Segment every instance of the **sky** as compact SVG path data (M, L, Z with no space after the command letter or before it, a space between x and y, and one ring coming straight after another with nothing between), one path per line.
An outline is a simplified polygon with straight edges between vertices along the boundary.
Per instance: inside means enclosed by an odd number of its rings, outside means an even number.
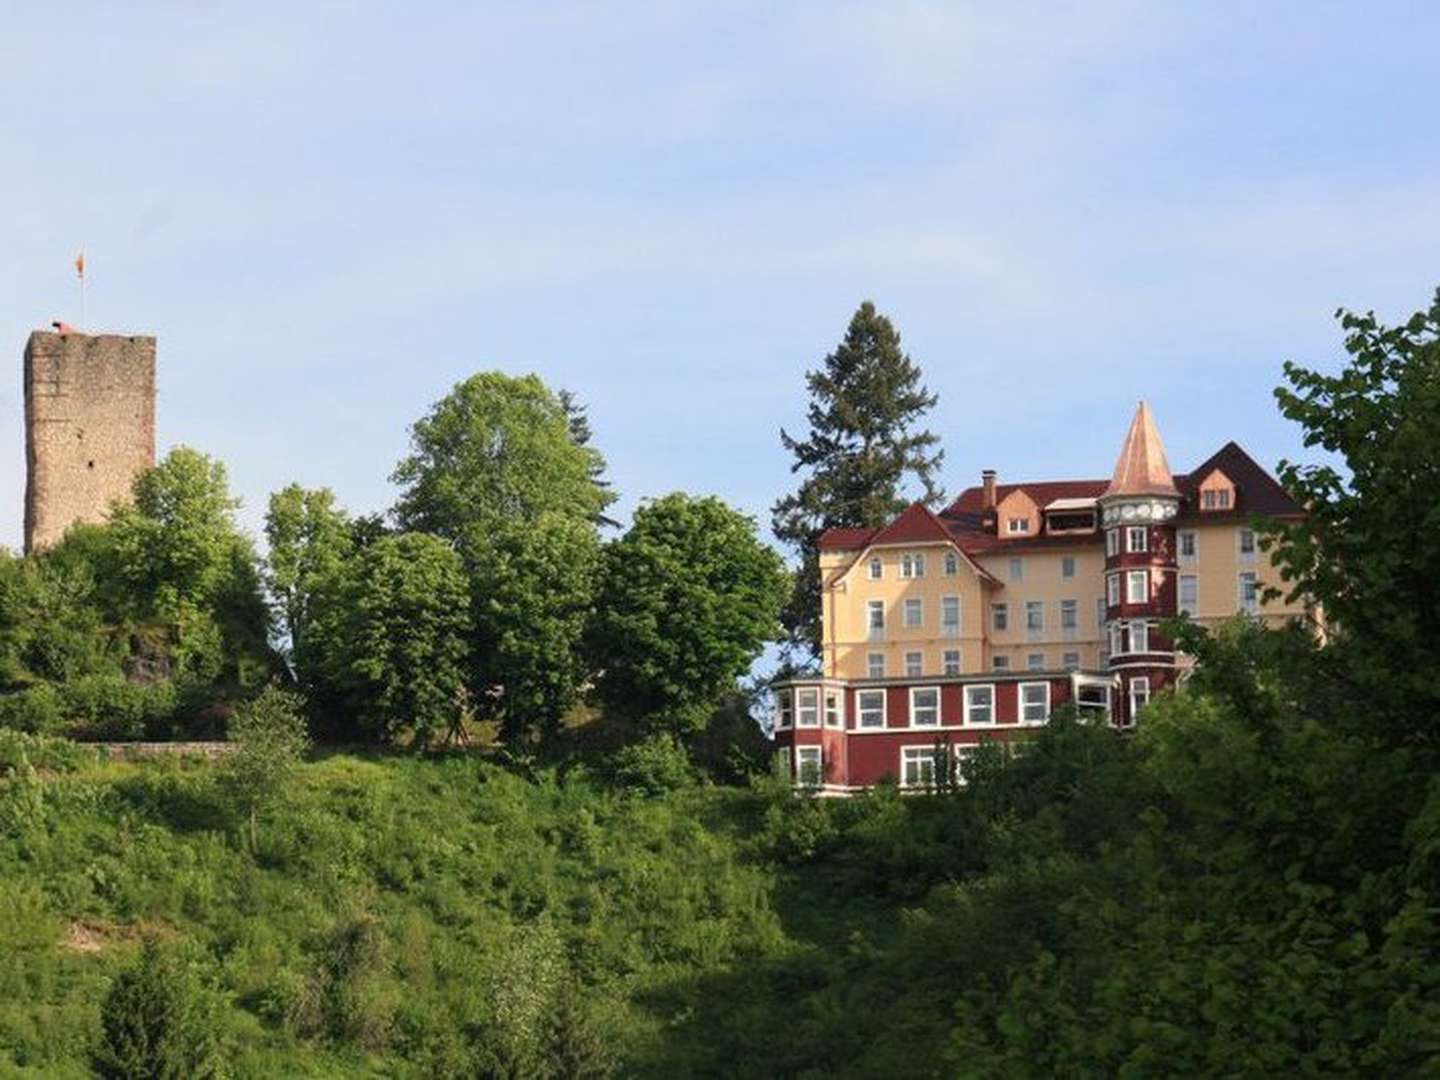
M1285 360L1333 371L1343 360L1336 308L1372 309L1391 322L1427 305L1440 279L1439 5L1424 3L611 3L155 3L7 5L0 17L0 348L12 359L0 387L0 544L20 544L24 486L22 348L30 330L81 318L73 258L83 247L90 271L86 329L158 335L158 446L192 445L226 461L245 527L258 535L268 494L289 482L331 487L354 513L386 509L411 422L474 371L532 372L585 401L626 518L642 499L678 490L718 495L768 524L770 504L794 485L778 431L804 432L805 372L819 366L865 298L891 317L939 402L928 419L947 450L942 479L953 494L993 466L1003 481L1108 475L1138 397L1151 402L1175 471L1185 471L1234 438L1265 465L1313 456L1272 400Z

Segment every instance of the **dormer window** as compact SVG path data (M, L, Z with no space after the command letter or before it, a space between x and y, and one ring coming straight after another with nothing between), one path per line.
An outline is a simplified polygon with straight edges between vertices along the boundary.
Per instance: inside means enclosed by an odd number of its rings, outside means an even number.
M1012 517L1007 520L1007 532L1010 534L1027 534L1030 530L1030 522L1029 518L1021 517Z
M907 579L924 577L924 555L919 553L911 553L903 555L901 563L901 577Z
M1231 506L1230 489L1216 489L1202 492L1202 507L1206 510L1220 510L1227 509Z

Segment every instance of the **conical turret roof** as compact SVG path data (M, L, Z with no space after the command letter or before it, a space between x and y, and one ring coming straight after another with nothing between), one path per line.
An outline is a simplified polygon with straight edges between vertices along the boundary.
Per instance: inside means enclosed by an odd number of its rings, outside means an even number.
M1179 497L1158 431L1148 405L1142 399L1138 406L1116 466L1111 482L1101 497L1144 495Z

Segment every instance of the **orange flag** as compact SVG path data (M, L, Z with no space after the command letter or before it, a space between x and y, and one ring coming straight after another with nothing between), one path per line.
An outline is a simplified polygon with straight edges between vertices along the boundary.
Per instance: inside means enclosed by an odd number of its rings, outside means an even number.
M78 277L83 279L85 272L85 257L82 250L78 255L75 261L75 265Z

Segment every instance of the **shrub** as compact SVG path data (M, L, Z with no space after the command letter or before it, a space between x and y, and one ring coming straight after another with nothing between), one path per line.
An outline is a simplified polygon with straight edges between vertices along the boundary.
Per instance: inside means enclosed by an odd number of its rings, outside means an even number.
M616 783L624 788L646 796L657 796L689 786L694 780L694 772L686 751L671 734L658 733L643 740L622 748L613 755L611 761L611 772Z
M58 772L71 772L94 760L95 751L65 739L26 734L22 732L0 728L0 774L7 768L19 768L23 762L38 768Z
M65 719L62 695L56 686L45 682L20 691L0 696L0 729L12 729L21 732L47 734L61 730Z
M199 979L195 963L149 939L145 944L138 962L115 978L101 1008L102 1036L91 1060L96 1073L108 1080L215 1078L225 1075L215 1034L216 1006L213 993Z
M69 732L80 738L125 740L168 737L170 722L176 709L177 695L174 683L135 684L116 676L89 676L60 687L65 726Z

